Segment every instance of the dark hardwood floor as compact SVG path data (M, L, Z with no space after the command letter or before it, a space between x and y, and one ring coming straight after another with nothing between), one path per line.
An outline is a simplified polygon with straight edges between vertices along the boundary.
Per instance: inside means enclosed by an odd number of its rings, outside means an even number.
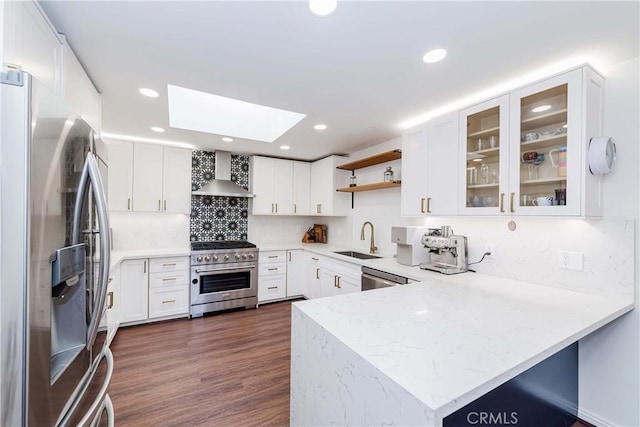
M112 345L115 362L115 371L109 390L114 405L117 427L142 426L247 426L260 425L289 426L290 324L291 301L262 305L258 310L233 311L191 320L184 319L119 329ZM585 422L577 421L570 427L593 427Z
M256 310L233 311L191 320L184 319L120 329L111 345L115 360L114 374L109 390L114 405L117 426L214 426L289 425L290 321L291 302L281 302L261 306Z

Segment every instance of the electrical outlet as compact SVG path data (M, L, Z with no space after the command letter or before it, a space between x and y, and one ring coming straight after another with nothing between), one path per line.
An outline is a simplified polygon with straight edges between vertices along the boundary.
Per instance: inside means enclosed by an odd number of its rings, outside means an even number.
M583 271L583 253L577 252L561 251L558 255L558 268L562 269L578 271Z

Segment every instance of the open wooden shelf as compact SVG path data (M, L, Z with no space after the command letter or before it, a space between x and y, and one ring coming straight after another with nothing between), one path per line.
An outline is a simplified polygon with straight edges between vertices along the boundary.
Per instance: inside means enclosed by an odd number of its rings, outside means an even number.
M348 192L352 193L357 192L373 190L389 188L400 187L401 185L401 181L394 181L390 182L383 182L370 184L360 185L352 187L339 188L335 191L342 192Z
M402 157L401 149L396 149L391 151L385 152L369 157L348 163L337 166L337 169L348 170L352 171L363 168L399 159Z

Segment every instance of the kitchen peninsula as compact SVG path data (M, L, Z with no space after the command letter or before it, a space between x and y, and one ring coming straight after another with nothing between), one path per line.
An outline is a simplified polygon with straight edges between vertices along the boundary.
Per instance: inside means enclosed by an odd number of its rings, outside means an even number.
M453 276L437 276L425 282L295 303L292 310L291 385L291 425L447 425L446 417L547 359L633 308L633 298L596 296L475 273Z

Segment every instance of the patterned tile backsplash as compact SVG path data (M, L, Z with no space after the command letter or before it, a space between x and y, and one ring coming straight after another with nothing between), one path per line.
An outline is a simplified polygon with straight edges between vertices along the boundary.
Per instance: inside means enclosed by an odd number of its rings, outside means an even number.
M191 196L190 241L233 240L248 240L248 198L238 197L210 196ZM206 151L194 151L192 157L192 190L194 191L215 178L215 153ZM247 190L249 182L249 157L231 154L231 180Z

